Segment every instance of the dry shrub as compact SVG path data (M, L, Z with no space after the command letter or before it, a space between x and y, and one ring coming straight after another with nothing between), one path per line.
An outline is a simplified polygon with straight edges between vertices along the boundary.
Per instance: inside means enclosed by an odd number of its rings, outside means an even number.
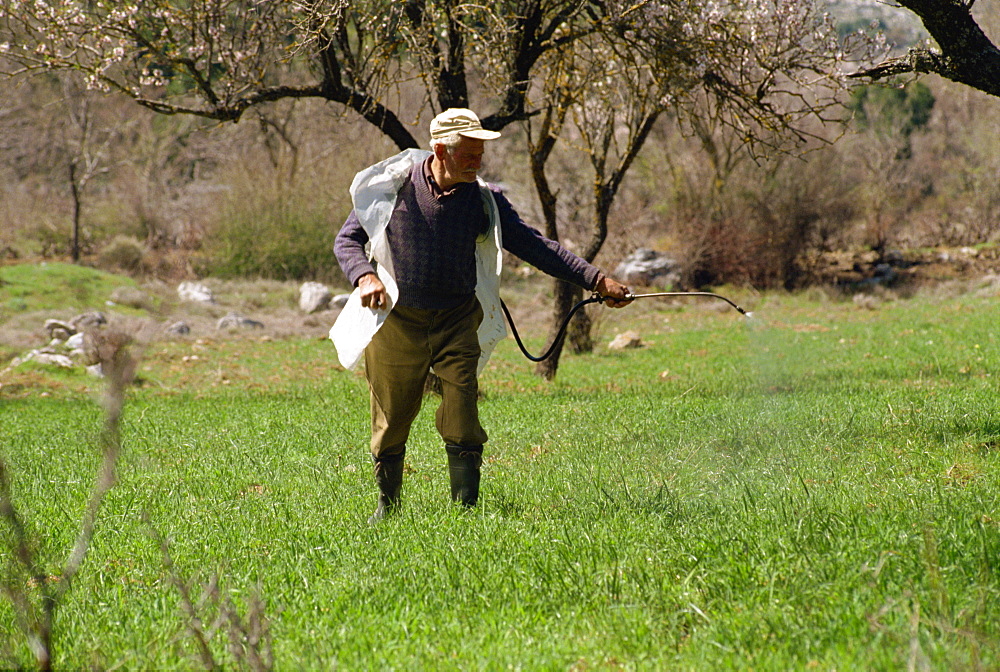
M227 203L204 245L201 268L205 275L224 277L256 277L280 280L301 279L331 280L331 270L339 268L333 250L337 227L332 224L327 203L315 201L311 194L252 188L245 192L241 190Z
M122 271L133 275L142 272L144 265L144 245L136 239L128 236L118 235L113 238L110 243L101 250L98 256L98 264L101 268L114 271Z
M682 265L682 283L689 287L725 284L751 285L760 289L774 288L793 289L803 286L808 280L807 260L811 251L828 248L856 215L851 196L851 178L840 174L838 158L828 151L824 160L804 160L788 156L777 157L765 166L750 165L730 175L724 186L704 184L702 195L688 194L678 202L687 219L674 219L673 227Z

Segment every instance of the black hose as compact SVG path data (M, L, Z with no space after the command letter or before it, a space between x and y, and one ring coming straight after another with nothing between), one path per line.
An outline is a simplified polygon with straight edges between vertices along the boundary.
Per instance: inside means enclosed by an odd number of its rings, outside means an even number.
M534 362L540 362L548 358L562 341L569 323L573 316L583 307L591 303L603 302L608 298L597 293L577 303L569 312L561 325L553 342L543 354L537 357L530 354L526 349L518 333L510 313L502 298L500 304L519 348L526 358ZM727 303L743 315L749 317L750 313L729 299L721 295L709 292L661 292L646 294L638 294L626 293L626 300L632 300L642 298L691 296L713 298L721 300Z
M540 362L548 358L562 341L569 323L573 316L583 307L589 304L603 301L607 298L595 293L590 297L582 300L575 305L568 313L560 327L554 340L547 350L541 355L536 357L530 354L525 347L518 333L510 313L505 303L501 299L500 304L519 348L526 358L534 362Z

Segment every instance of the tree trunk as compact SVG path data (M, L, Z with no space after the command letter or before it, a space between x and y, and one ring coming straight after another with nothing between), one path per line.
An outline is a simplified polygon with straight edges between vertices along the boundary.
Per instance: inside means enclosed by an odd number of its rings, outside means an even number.
M593 352L594 344L592 333L593 322L590 316L586 310L580 310L573 318L568 327L567 336L569 343L570 349L573 354L584 354ZM582 300L582 290L576 287L576 295L574 302Z
M73 223L72 230L71 251L72 261L77 264L80 259L80 226L81 204L80 191L76 176L76 161L71 161L69 165L69 173L73 204Z
M545 170L546 164L557 141L557 136L565 118L566 108L548 107L543 115L537 141L533 140L529 131L530 159L533 179L542 209L545 222L545 236L558 242L559 236L556 213L557 197L551 188ZM554 286L553 319L546 345L543 352L556 340L559 327L574 304L578 293L577 287L556 279ZM562 347L561 341L553 350L551 355L545 360L536 364L535 373L547 380L554 380L558 368Z
M576 303L581 299L582 291L579 287L566 282L557 280L555 284L552 317L553 321L550 330L543 352L548 350L557 339L559 339L550 356L536 365L535 373L546 380L554 380L558 369L559 361L565 340L564 336L559 333L560 327L566 316ZM584 311L580 311L572 320L575 324ZM589 328L585 332L589 335Z

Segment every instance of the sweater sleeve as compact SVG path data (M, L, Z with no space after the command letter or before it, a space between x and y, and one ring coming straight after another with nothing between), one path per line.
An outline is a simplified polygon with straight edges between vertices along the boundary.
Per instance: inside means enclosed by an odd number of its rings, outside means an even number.
M352 210L345 223L336 237L334 247L335 255L347 279L353 286L357 286L358 279L368 273L374 273L375 269L365 251L365 247L369 240L368 235L361 225L356 213Z
M588 290L593 290L601 275L599 269L553 240L547 238L534 228L526 224L520 217L507 198L496 188L491 186L499 212L504 249L547 274L558 279L577 285Z

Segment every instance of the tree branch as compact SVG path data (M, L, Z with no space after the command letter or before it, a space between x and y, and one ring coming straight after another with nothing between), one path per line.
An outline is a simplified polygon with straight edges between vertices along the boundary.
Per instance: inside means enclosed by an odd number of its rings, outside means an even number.
M971 14L973 3L967 0L898 0L899 5L913 12L918 16L941 50L911 49L905 55L888 59L877 65L847 76L854 78L867 78L874 81L901 74L937 74L947 79L967 85L995 96L1000 96L1000 50L986 35Z

